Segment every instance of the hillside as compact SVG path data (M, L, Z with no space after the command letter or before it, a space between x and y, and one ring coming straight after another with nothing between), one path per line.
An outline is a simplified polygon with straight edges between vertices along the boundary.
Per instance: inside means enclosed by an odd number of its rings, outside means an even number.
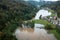
M12 35L16 28L19 26L21 27L21 23L22 24L24 20L28 20L33 18L35 16L35 12L38 10L30 4L28 4L24 2L25 3L21 2L17 2L14 0L0 0L0 40L16 40L14 36Z

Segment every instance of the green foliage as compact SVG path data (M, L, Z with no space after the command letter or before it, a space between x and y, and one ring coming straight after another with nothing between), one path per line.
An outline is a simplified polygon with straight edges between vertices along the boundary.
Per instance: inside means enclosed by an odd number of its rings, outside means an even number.
M35 12L38 11L33 9L37 9L29 4L28 5L25 3L19 3L15 1L11 0L0 0L0 32L4 33L2 36L4 37L0 37L1 40L16 40L12 37L14 36L12 35L15 30L18 26L22 27L22 25L20 25L24 22L23 21L31 19L35 16ZM0 33L0 35L1 35L1 34Z
M60 28L58 27L56 27L56 31L60 34Z
M45 29L52 30L50 29L54 29L53 28L51 24L47 24L45 27Z
M34 28L34 22L32 21L33 22L28 22L28 25L32 28Z
M14 37L16 36L13 36L7 33L7 34L2 33L4 34L0 36L0 40L18 40Z
M38 20L33 20L35 24L36 23L37 23L45 25L49 24L49 22L45 20L40 20L42 19Z
M55 29L57 27L53 24L52 24L46 20L40 20L42 19L38 20L33 20L34 23L42 24L45 25L45 29Z
M50 33L53 33L57 39L58 40L60 40L60 34L55 30L50 30Z

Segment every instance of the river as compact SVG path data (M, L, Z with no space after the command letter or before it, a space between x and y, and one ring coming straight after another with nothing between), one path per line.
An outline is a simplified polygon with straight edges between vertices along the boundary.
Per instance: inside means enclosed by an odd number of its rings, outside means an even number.
M16 29L15 34L15 35L17 39L18 40L56 40L56 39L53 34L48 34L46 30L44 29L44 25L40 24L36 24L35 22L34 27L35 28L20 28L20 27ZM39 10L36 14L35 19L39 19L39 17L41 14L44 18L44 16L48 16L51 15L51 12L49 12L46 10Z

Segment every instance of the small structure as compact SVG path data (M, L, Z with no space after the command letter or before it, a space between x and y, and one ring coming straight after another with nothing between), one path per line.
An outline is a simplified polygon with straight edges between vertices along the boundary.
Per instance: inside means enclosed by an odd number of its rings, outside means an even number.
M53 20L57 20L57 16L52 17L55 19Z

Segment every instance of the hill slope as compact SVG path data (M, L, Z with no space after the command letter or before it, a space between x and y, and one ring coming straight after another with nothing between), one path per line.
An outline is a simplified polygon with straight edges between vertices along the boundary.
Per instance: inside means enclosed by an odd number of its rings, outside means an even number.
M28 4L24 2L25 3L21 2L17 2L13 0L0 0L0 33L1 37L0 35L0 40L16 40L14 36L13 38L13 35L12 35L16 28L19 26L21 27L21 23L22 24L24 20L28 20L33 18L35 15L35 11L36 13L37 9L29 4Z

